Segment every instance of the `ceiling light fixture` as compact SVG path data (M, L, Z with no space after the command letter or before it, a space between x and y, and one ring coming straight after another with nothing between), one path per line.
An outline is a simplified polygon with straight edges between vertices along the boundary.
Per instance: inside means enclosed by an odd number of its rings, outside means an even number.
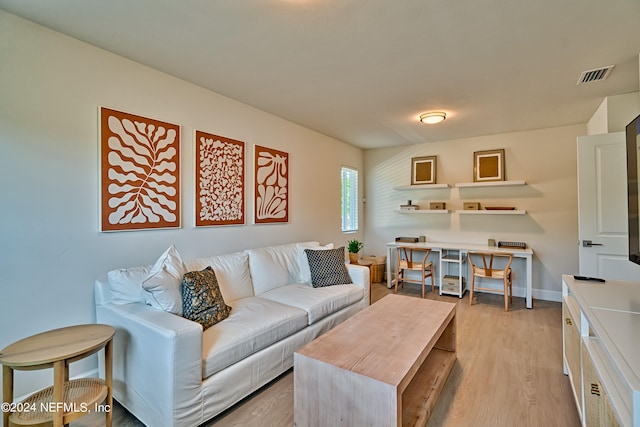
M446 118L446 114L447 113L439 111L441 112L430 112L424 113L420 115L419 119L422 123L429 124L436 124L441 122L445 120Z

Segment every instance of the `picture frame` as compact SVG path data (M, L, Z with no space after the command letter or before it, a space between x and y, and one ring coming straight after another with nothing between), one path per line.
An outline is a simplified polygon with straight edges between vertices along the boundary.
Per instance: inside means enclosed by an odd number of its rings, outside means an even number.
M474 152L474 167L473 165L474 182L505 181L505 149L496 149L492 150L478 151Z
M181 228L180 148L180 125L105 107L99 107L99 142L100 186L100 232L107 232Z
M254 224L288 223L289 219L289 153L266 147L254 145Z
M422 156L412 158L411 171L411 185L434 184L436 183L437 160L437 156Z
M195 167L196 171L194 186L196 190L195 198L195 227L231 225L245 225L245 142L204 132L199 130L195 130Z

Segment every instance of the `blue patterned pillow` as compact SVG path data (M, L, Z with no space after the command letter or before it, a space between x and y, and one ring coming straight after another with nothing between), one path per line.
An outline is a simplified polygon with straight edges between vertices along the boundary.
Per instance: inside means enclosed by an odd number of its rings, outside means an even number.
M345 251L344 246L336 249L320 250L304 249L308 260L311 276L312 287L322 287L343 284L349 284L353 282L348 272L345 262Z
M195 271L184 274L182 283L183 311L183 317L198 322L206 329L223 320L228 317L231 311L231 307L226 304L221 294L215 273L209 265L203 271Z

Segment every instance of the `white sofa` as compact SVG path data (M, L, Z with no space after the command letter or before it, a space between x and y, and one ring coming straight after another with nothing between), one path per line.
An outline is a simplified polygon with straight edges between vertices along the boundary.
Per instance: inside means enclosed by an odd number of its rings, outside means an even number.
M113 369L113 396L147 426L197 426L212 418L291 368L293 364L293 353L299 348L369 305L369 269L356 265L347 265L352 284L313 288L309 282L309 272L304 249L318 247L318 242L305 242L248 250L231 254L184 261L187 271L201 270L210 265L214 270L225 302L232 307L230 317L203 331L201 324L145 304L145 291L140 289L140 280L149 273L151 266L120 270L110 277L96 281L95 288L97 322L115 326Z

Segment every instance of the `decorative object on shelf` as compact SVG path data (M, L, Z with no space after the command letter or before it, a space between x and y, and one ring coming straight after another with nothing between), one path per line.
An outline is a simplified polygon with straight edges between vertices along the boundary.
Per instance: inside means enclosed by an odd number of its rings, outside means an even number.
M128 113L100 107L100 179L101 231L115 231L170 228L180 228L180 126Z
M525 242L521 242L503 241L499 241L498 243L498 247L501 248L522 249L526 249L527 246Z
M414 205L412 204L412 200L408 200L407 203L408 204L404 204L400 205L400 209L403 210L418 210L419 208L419 206L418 205Z
M444 210L445 208L445 202L430 202L430 209L433 210Z
M396 237L396 242L399 243L418 243L419 240L421 240L417 237Z
M196 130L195 134L196 158L196 181L195 186L196 192L195 226L240 225L245 223L244 208L245 182L244 178L245 174L244 157L246 143Z
M426 242L426 236L422 235L420 236L418 236L418 242Z
M496 246L496 242L495 239L488 239L488 246Z
M288 197L288 186L289 154L285 152L280 151L256 145L255 148L255 161L254 165L255 171L255 186L254 221L256 224L273 223L284 223L288 222L288 212L289 208Z
M424 156L422 157L416 157L412 158L411 181L411 185L430 184L436 184L436 170L437 156Z
M355 239L347 241L348 245L347 246L349 254L349 259L351 264L358 264L358 254L360 250L364 247L364 243L359 241Z
M474 153L474 182L503 181L505 180L505 149L495 149L497 150L478 151Z
M480 203L478 202L464 202L463 207L464 210L480 210Z

